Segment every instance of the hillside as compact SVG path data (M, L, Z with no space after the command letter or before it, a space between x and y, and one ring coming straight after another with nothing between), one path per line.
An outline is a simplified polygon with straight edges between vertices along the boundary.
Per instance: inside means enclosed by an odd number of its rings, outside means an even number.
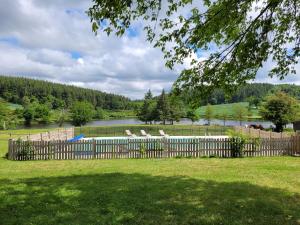
M231 103L225 104L211 105L212 110L213 114L213 118L217 118L220 117L225 114L229 117L227 118L233 118L234 116L234 110L237 105L241 106L245 108L248 108L249 104L248 102L241 102L239 103ZM201 119L202 118L204 117L207 106L202 106L197 109L197 113L199 113ZM258 111L258 109L252 108L251 109L251 118L260 118Z
M251 83L244 86L239 87L235 92L230 95L232 96L226 96L224 92L220 89L215 89L211 94L211 95L205 98L199 99L199 105L206 105L209 103L213 105L229 103L247 102L256 101L260 102L269 94L274 93L278 91L282 91L294 97L300 101L300 86L292 84L283 84L277 85L266 83ZM182 93L182 98L187 104L190 100L194 100L194 93L188 93L184 92L186 93Z
M54 109L59 107L63 104L67 108L72 105L76 101L86 101L92 103L95 107L99 107L112 110L117 109L130 109L133 107L130 99L120 95L111 94L95 90L77 87L76 86L54 83L46 81L31 79L20 77L0 76L0 97L6 101L11 103L18 104L22 105L25 98L38 100L41 103L50 102Z

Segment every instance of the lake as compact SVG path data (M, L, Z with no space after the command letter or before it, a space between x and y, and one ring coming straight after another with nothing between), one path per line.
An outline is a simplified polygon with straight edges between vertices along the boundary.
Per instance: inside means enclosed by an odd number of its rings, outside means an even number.
M125 118L123 119L119 118L121 119L100 120L95 120L88 123L84 126L99 126L112 125L133 124L143 124L145 123L141 121L136 118ZM58 128L58 125L54 123L50 124L34 124L29 127L23 126L25 125L18 126L18 129L24 129L45 128ZM273 125L271 122L267 121L261 121L257 120L255 121L242 121L242 126L246 125L247 124L261 124L264 128L268 128L272 125ZM226 122L226 126L239 126L241 122L234 120L227 120ZM222 125L224 124L223 120L222 120L215 119L211 120L211 125ZM173 124L192 124L192 122L188 119L183 118L180 122L176 122ZM193 124L198 125L203 125L207 124L207 120L201 119ZM65 123L64 122L63 127L70 127L73 125L70 123ZM292 124L290 124L286 126L292 129Z

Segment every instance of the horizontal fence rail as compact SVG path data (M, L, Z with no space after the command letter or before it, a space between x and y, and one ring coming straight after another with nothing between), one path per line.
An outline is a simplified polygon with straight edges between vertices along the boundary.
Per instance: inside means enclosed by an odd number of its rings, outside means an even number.
M90 159L108 159L131 158L160 158L183 157L209 157L213 156L220 157L229 157L245 156L270 156L291 155L300 153L300 136L294 136L288 138L274 139L266 138L258 139L256 138L250 139L244 144L241 152L236 152L241 149L240 140L231 138L201 138L197 137L185 138L170 138L166 137L148 138L130 138L108 139L91 139L74 142L70 142L63 140L48 141L42 140L38 141L14 140L9 140L9 147L8 158L12 160L49 160L53 159L57 160Z

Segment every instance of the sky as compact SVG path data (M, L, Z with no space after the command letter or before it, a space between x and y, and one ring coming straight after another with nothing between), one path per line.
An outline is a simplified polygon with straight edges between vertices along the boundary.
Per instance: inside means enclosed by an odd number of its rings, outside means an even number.
M107 37L104 33L100 33L96 36L92 31L90 21L85 12L92 4L92 0L0 0L0 75L20 76L74 85L124 95L132 99L138 99L143 97L145 92L149 89L155 94L160 93L162 89L169 91L183 66L177 66L173 71L165 68L163 56L159 49L155 49L145 39L142 23L134 23L130 30L121 38L113 36ZM271 79L266 75L272 66L270 59L258 73L255 82L286 83L300 84L300 65L296 67L298 75L290 75L283 82L275 78ZM205 55L206 51L200 54Z

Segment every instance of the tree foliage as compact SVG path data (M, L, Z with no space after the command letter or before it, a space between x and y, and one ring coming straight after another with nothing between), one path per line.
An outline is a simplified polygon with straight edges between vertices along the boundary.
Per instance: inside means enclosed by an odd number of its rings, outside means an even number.
M9 109L6 103L0 99L0 129L5 129L9 128L9 123L11 118L10 117L11 114Z
M212 119L214 115L213 114L213 110L210 104L209 103L206 107L205 114L204 112L204 117L207 121L208 125L210 125L211 119Z
M26 126L27 125L30 125L32 121L34 118L34 108L30 106L28 106L24 108L23 113L23 117L25 121Z
M186 111L185 109L186 107L184 103L179 96L174 95L170 95L169 97L170 107L170 120L172 125L175 122L173 121L179 122L181 118L185 117L186 115Z
M145 94L145 97L143 103L138 112L138 118L142 121L146 123L152 124L153 121L161 121L164 125L168 120L173 125L174 121L179 122L181 118L182 118L186 115L185 110L186 106L180 97L175 95L170 94L166 94L163 89L160 96L154 98L150 90Z
M243 84L247 81L255 78L257 72L270 57L275 65L269 72L270 77L277 76L281 79L290 74L295 72L294 65L298 62L300 54L300 0L264 0L260 1L254 0L241 1L233 0L205 0L201 1L185 0L151 0L147 1L141 0L93 0L93 4L87 12L91 19L93 32L102 30L108 34L114 33L121 37L134 21L143 19L148 41L152 42L154 46L161 49L166 59L166 66L173 69L176 64L182 64L186 59L191 58L190 66L183 70L175 85L177 89L192 90L194 94L207 94L215 88L221 88L228 93L238 85ZM205 60L196 59L192 56L204 50L211 53Z
M23 117L26 125L30 125L33 120L44 123L48 123L50 119L50 109L48 105L46 104L40 104L36 101L32 102L34 103L27 103L22 112Z
M282 92L277 92L277 93L269 96L264 100L266 100L262 105L260 112L263 118L270 121L274 123L276 127L274 131L281 132L283 131L284 124L285 125L291 122L295 119L296 119L297 113L299 110L299 108L297 100Z
M163 121L162 122L164 126L166 123L166 121L170 120L171 116L171 112L170 103L167 95L163 89L162 92L158 99L156 108L154 112L155 118L155 120L159 121Z
M151 91L152 90L148 90L148 91L145 95L143 103L138 113L138 116L139 120L140 120L146 123L146 124L149 123L151 124L154 119L155 121L154 108L154 102L153 97Z
M243 119L247 116L247 112L248 112L246 107L242 106L244 105L236 104L238 105L235 105L233 110L234 114L233 117L240 122L240 127L242 124Z
M196 112L198 111L191 109L190 108L187 112L186 117L192 121L192 124L200 119L199 113Z
M84 125L88 122L92 120L94 113L94 108L92 104L88 102L77 102L72 106L71 111L71 117L73 125L78 126Z
M106 109L129 109L133 108L130 99L119 95L109 94L99 91L67 85L38 80L24 78L18 77L12 77L0 76L0 97L3 97L6 101L21 104L25 107L29 104L33 102L37 102L41 104L46 104L52 109L66 108L70 108L76 101L86 101L90 103L96 107L100 107Z

